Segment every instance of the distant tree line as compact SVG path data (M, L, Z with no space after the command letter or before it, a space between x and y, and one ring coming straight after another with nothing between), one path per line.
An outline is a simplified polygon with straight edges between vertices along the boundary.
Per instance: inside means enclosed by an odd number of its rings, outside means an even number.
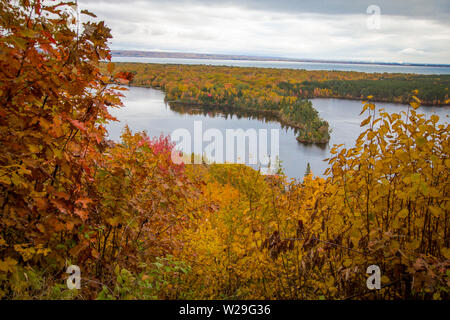
M355 99L362 99L369 95L373 95L376 101L394 102L403 103L409 103L411 98L411 92L416 89L419 91L418 96L424 105L444 105L449 98L449 93L450 75L428 76L423 75L419 76L404 76L393 78L382 78L375 80L367 80L363 79L355 80L338 80L316 81L305 81L297 83L281 82L277 86L287 94L298 94L303 97L307 98L320 97L333 97Z

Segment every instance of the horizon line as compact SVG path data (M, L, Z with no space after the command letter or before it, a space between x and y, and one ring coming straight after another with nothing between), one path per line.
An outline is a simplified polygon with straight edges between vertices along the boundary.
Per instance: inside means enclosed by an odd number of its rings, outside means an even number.
M289 58L277 56L261 56L253 55L231 54L201 53L173 51L151 50L130 50L111 50L112 56L133 57L139 57L146 58L155 57L155 55L166 55L165 58L186 59L198 59L221 60L236 60L259 61L269 61L292 62L302 62L325 63L355 64L374 65L410 66L442 67L450 67L450 64L417 63L401 62L362 61L360 60L318 59L296 58Z

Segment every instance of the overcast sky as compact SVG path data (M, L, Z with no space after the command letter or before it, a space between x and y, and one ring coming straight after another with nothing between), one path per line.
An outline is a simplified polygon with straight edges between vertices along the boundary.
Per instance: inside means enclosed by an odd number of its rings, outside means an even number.
M329 59L363 61L435 63L450 63L450 0L356 0L350 1L324 0L142 0L79 0L80 8L92 11L112 29L113 38L110 48L118 50L155 50L206 53L236 54L298 58ZM371 5L377 5L381 11L379 29L372 15L367 14L367 8Z

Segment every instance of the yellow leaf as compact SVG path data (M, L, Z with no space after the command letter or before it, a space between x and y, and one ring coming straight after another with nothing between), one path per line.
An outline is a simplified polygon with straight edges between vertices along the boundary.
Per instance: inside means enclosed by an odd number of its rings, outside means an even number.
M350 267L352 264L352 260L350 259L345 259L343 263L343 266L346 267Z
M407 217L407 216L409 212L407 208L402 209L398 214L399 219L400 218L403 218Z
M4 260L0 260L0 271L5 272L12 272L14 271L14 267L17 263L17 261L9 257L8 257Z
M442 212L441 208L434 206L428 206L428 207L430 211L434 217L439 218L439 217L443 211Z
M441 251L443 255L446 259L450 259L450 248L443 248Z
M411 102L410 104L412 108L416 110L417 109L420 107L420 106L421 105L416 102Z
M432 115L431 116L431 120L434 124L438 122L439 120L439 116L438 116L434 114Z
M440 300L441 298L440 294L441 293L437 292L433 294L433 300Z
M366 125L370 122L371 118L371 116L369 116L369 117L361 122L360 127L362 127Z

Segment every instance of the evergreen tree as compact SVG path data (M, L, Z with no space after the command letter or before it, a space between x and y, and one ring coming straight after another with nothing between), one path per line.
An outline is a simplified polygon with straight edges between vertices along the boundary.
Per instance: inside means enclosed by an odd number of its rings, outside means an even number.
M311 171L310 164L308 161L305 173L304 177L305 175L305 177L311 174Z

